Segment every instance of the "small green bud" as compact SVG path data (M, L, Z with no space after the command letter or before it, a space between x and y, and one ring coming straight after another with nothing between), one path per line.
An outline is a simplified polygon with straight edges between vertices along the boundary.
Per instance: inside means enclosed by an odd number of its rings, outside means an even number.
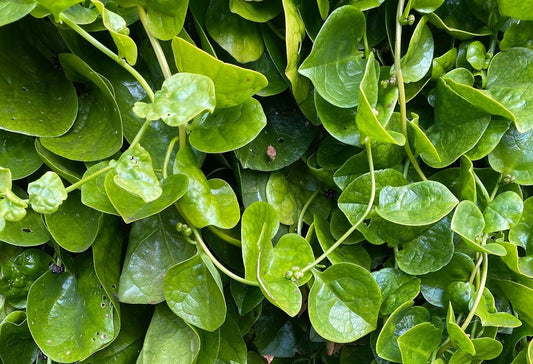
M408 25L413 25L416 19L414 15L412 14L411 14L407 17L407 21L406 19Z
M192 235L192 229L190 227L186 226L183 230L183 234L188 237Z
M292 270L288 270L285 275L286 279L292 279L294 275L294 272Z

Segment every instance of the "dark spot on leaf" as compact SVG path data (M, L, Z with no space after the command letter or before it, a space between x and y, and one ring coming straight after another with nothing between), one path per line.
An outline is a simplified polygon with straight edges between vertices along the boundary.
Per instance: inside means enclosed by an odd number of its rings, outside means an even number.
M23 86L22 88L21 86L21 90L24 91L29 91L29 89L28 88Z
M22 232L29 233L31 233L32 232L31 228L22 228Z
M65 270L63 266L58 266L57 264L53 263L51 267L51 269L52 273L57 274L65 273L64 272Z
M336 200L337 196L337 195L336 191L332 189L327 189L329 190L325 191L324 196L328 199L332 200Z
M106 303L105 302L101 302L100 306L103 308L107 307L106 306Z
M277 139L278 143L280 143L280 144L285 142L285 139L282 137L281 136L278 140Z

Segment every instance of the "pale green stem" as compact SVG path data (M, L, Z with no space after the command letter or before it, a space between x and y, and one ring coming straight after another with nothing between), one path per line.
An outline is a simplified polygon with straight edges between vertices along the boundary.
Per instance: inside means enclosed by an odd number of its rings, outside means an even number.
M137 9L141 22L146 32L155 54L159 64L165 80L169 79L172 75L170 68L163 50L157 38L154 37L150 32L148 28L147 21L147 16L145 11L143 7L139 6L138 5ZM186 133L185 126L178 126L179 134L179 142L180 148L186 145Z
M300 213L297 226L297 233L302 236L302 228L303 224L304 216L307 210L320 191L320 186L317 186L317 187L316 191L312 194L303 207Z
M112 166L108 166L88 176L83 178L66 188L66 192L69 193L78 188L84 184L92 180L114 168Z
M501 173L498 179L490 197L489 203L491 201L495 198L500 186L500 183L502 179L503 175Z
M368 59L370 55L370 49L369 47L367 34L366 29L363 35L364 49L365 54L365 58L367 58Z
M483 261L483 255L480 254L480 255L476 263L475 267L470 275L468 283L473 284L473 283L481 265Z
M169 164L172 153L173 150L176 143L179 139L179 137L174 137L170 142L167 149L163 166L163 178L167 179L168 175L168 164Z
M137 70L136 70L123 59L100 42L78 25L70 20L62 12L59 16L60 20L66 24L72 29L98 49L120 65L128 71L139 83L143 88L152 102L154 99L154 93L151 88L147 82Z
M486 188L475 172L474 174L475 182L481 190L482 193L486 201L489 202L491 199L489 194Z
M227 242L237 247L241 247L242 245L240 240L236 239L225 233L213 226L208 226L208 229L218 237Z
M474 316L481 299L487 281L488 271L488 254L483 252L483 263L481 279L472 308L471 308L469 313L466 318L461 327L463 331L467 328Z
M399 0L397 11L396 26L396 33L394 57L394 65L395 73L399 94L400 116L401 116L402 132L406 139L405 145L404 147L407 155L413 166L422 180L427 180L414 155L409 144L407 132L407 121L406 98L402 69L401 68L401 48L402 26L401 22L402 18L402 11L404 6L405 0Z
M221 263L217 260L215 256L211 253L209 249L203 240L198 230L193 226L189 224L189 225L195 236L197 242L200 246L205 254L206 254L216 267L229 277L241 283L248 285L255 286L260 286L257 282L245 279L235 274L228 269Z
M150 125L151 121L147 120L146 120L141 127L137 133L134 139L131 143L129 148L132 148L138 144L139 144L142 138L148 129Z
M371 193L367 207L365 211L358 221L336 242L319 257L313 262L308 265L301 270L302 273L304 273L315 267L317 265L344 242L356 229L364 220L370 212L374 203L376 186L371 146L370 140L367 138L365 143L371 179Z

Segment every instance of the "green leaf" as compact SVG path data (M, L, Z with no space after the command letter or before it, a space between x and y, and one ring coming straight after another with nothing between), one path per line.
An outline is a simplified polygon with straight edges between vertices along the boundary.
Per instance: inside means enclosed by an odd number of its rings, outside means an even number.
M457 205L458 201L453 195L445 186L438 182L432 181L422 181L405 186L395 187L385 186L381 191L379 195L379 207L375 209L379 215L388 220L399 224L417 226L430 224L438 221L445 216Z
M238 223L240 216L238 201L233 190L227 182L221 179L214 179L208 180L197 164L196 158L191 148L184 147L179 150L174 167L174 172L183 174L189 178L189 185L187 193L178 201L178 205L181 211L190 222L197 227L202 228L209 225L213 225L224 229L228 229L234 227Z
M522 275L533 279L533 261L530 254L526 250L526 256L519 256L518 246L512 243L500 242L499 245L503 246L505 255L500 258L511 270L519 275Z
M467 362L471 362L471 360L488 360L493 359L499 356L502 351L503 347L501 343L494 339L487 337L482 337L480 338L472 339L472 342L475 348L475 355L472 355L466 352L460 350L455 353L451 358L449 362L451 364L458 364Z
M378 285L381 291L383 300L380 309L380 313L384 315L389 315L400 306L406 302L414 300L420 291L420 279L416 277L410 276L397 269L391 268L385 268L374 272L372 274Z
M279 223L276 212L272 206L265 202L255 202L248 207L244 212L242 218L241 229L242 254L245 270L245 278L251 280L257 280L257 275L259 260L259 253L261 250L263 254L267 255L269 250L273 250L271 241L278 231Z
M14 311L7 315L0 326L0 358L4 364L28 363L32 363L36 360L39 353L39 349L35 343L29 331L25 312L21 311Z
M308 301L309 318L316 332L326 339L337 342L349 342L359 339L376 328L381 298L379 287L370 273L365 269L354 264L346 263L339 263L331 266L323 272L313 271L315 281L309 294Z
M299 73L309 78L322 98L335 106L346 108L356 106L360 83L363 77L366 63L363 52L359 51L356 46L365 32L366 22L363 13L358 9L352 6L344 6L338 8L330 14L317 36L310 54L300 66Z
M446 320L446 326L450 340L453 346L458 349L473 355L475 354L475 348L470 338L464 331L456 322L454 313L451 301L449 304L447 317Z
M175 227L178 221L178 214L173 207L161 213L133 223L130 233L127 251L120 278L118 293L121 302L136 304L155 304L164 300L163 281L166 272L172 265L190 258L197 251L194 247L184 240L183 235L177 232Z
M136 102L133 109L137 116L151 120L156 120L161 119L167 124L171 126L179 126L184 124L196 116L205 111L213 112L216 103L215 96L215 89L213 81L208 77L203 75L190 73L178 73L165 80L161 89L155 93L155 97L153 103Z
M509 128L508 122L502 120L498 118L493 117L488 127L476 145L465 154L472 160L478 160L483 158L493 151Z
M211 0L205 14L205 22L206 28L209 34L217 43L240 63L245 63L255 61L263 54L264 48L263 40L258 25L245 19L238 15L231 12L228 0Z
M163 180L161 187L162 191L161 195L156 199L147 203L141 198L127 191L116 185L113 179L116 174L110 171L105 179L105 191L115 211L117 211L127 224L156 214L160 212L173 204L187 193L188 181L185 175L178 174L172 175Z
M19 2L5 1L0 4L0 27L16 21L22 18L31 12L35 8L36 4L34 1L29 2Z
M252 286L246 285L238 282L232 279L230 283L231 294L233 298L238 311L241 316L246 314L250 312L255 308L262 302L264 297L261 292L259 288Z
M228 363L246 363L246 350L247 350L245 342L240 335L235 336L238 331L239 333L239 328L236 323L231 317L227 317L225 322L220 329L220 345L217 357L217 362Z
M179 363L193 364L200 350L200 338L197 332L192 328L182 319L174 314L167 306L162 304L157 306L147 331L143 346L136 363L157 363L172 362L179 358Z
M47 228L46 228L41 215L32 210L28 210L24 218L17 222L6 221L4 230L0 229L0 240L16 246L37 246L48 242L50 238Z
M533 146L533 130L521 133L515 128L510 128L503 136L499 143L489 155L489 164L494 170L503 174L511 176L516 183L523 185L533 185L533 169L532 167L533 155L530 151Z
M233 65L229 63L225 63L210 55L181 38L175 37L172 42L172 47L177 68L182 72L189 72L207 76L212 79L215 87L216 104L217 108L229 107L238 105L247 100L255 93L267 86L267 79L260 73Z
M453 256L454 249L453 238L453 233L449 226L447 219L443 219L431 227L422 234L411 240L400 245L400 249L395 256L399 268L406 273L414 275L419 275L437 271L449 263Z
M443 1L435 12L426 14L430 22L439 29L442 29L455 38L463 40L472 38L478 36L483 36L492 34L490 30L469 10L469 2L464 0L460 0L456 2ZM474 9L479 11L479 7Z
M0 82L0 129L28 135L56 137L63 134L71 128L77 115L78 107L76 92L71 82L66 79L62 72L55 69L53 65L30 44L28 39L20 38L22 22L0 27L0 47L3 51L0 55L0 67L3 71L4 76ZM12 39L17 39L16 43Z
M280 172L275 172L270 175L266 188L266 194L267 200L274 208L280 222L286 225L291 225L297 222L300 210L302 206L295 195L291 185L284 174Z
M281 3L276 1L270 1L252 2L244 0L230 0L230 4L229 4L231 12L237 14L246 19L251 21L263 23L268 21L274 18L281 12L282 8Z
M501 52L492 58L487 74L487 89L489 94L496 100L505 106L508 110L514 114L516 127L521 132L525 132L533 128L533 123L530 118L533 108L527 101L533 96L531 89L531 83L533 83L533 62L530 62L533 55L533 50L525 48L514 48L508 51Z
M498 280L494 283L501 289L504 294L510 301L513 309L519 316L521 321L526 324L531 326L533 323L533 314L530 309L530 307L533 297L533 289L530 288L516 282L511 281L507 280Z
M527 198L523 203L523 210L522 215L519 222L510 229L509 234L509 241L516 245L520 246L525 249L527 255L533 254L533 198Z
M171 310L180 317L187 323L208 331L213 331L222 325L226 316L226 304L222 290L223 290L222 283L218 272L211 261L204 254L197 254L191 258L175 265L167 270L163 283L163 288L166 301Z
M486 288L485 288L479 304L475 312L476 316L480 318L482 325L485 326L505 327L512 328L517 327L522 325L521 321L518 318L507 312L498 312L496 307L494 298L490 291Z
M34 339L43 352L54 361L63 362L71 362L85 359L95 351L112 341L116 334L113 325L113 308L109 305L102 305L105 294L95 273L90 253L78 257L75 261L75 271L69 271L59 274L55 274L49 271L36 280L29 291L27 311L29 328Z
M118 14L111 11L105 8L102 2L95 0L91 0L92 4L96 7L102 18L102 21L104 25L110 33L113 40L118 49L118 53L119 57L124 58L133 66L137 60L137 47L134 41L129 36L129 30L127 27L126 21Z
M513 47L523 47L532 48L533 43L531 35L533 32L533 21L522 21L515 23L511 24L505 31L502 39L500 43L500 50L508 50Z
M49 171L39 178L39 179L28 184L29 201L34 211L45 214L55 213L59 207L68 196L62 181L56 173Z
M338 206L344 213L352 225L355 224L363 215L368 205L371 192L371 178L370 173L365 173L355 179L347 186L339 197L338 202ZM376 196L379 196L381 190L387 186L402 186L407 184L407 181L399 171L389 169L375 171Z
M404 332L397 340L401 354L402 362L416 364L425 364L430 359L432 352L438 348L441 341L441 330L428 322L420 323Z
M485 46L479 41L474 41L468 45L466 56L468 63L476 70L480 70L485 68L485 63L486 57L485 59L486 50Z
M13 222L17 222L23 219L26 215L26 209L28 205L26 201L20 198L10 190L5 190L0 198L0 217L5 220Z
M66 158L61 157L49 151L43 147L39 140L40 139L35 139L35 148L39 156L42 160L46 166L63 178L72 183L78 182L80 180L86 169L83 163L75 161L72 161Z
M42 164L42 160L37 153L34 146L34 138L1 130L0 131L0 166L10 169L12 175L9 179L17 180L28 176L35 172Z
M385 323L377 339L376 346L376 353L382 358L394 362L402 362L402 358L398 340L405 332L419 324L429 321L430 317L429 313L425 308L418 306L413 307L413 302L406 302L395 310L389 317Z
M57 15L72 6L81 2L83 1L81 0L36 0L37 4L41 6L49 11L57 17Z
M435 147L429 139L424 131L418 124L418 118L419 118L417 114L412 114L414 120L407 120L408 124L414 135L415 143L413 144L417 147L415 149L417 154L425 153L435 160L440 161L440 158L437 151Z
M263 99L262 104L265 115L268 115L268 119L267 124L255 139L245 146L235 151L237 157L244 168L249 168L262 171L271 171L280 169L289 165L299 160L309 147L316 134L316 129L312 127L303 114L293 109L293 105L283 96Z
M63 248L69 251L78 253L87 250L95 240L99 230L102 213L94 210L82 204L79 191L74 191L69 194L69 198L63 203L55 213L45 215L45 221L49 231L56 242Z
M530 3L513 0L497 0L498 8L501 15L506 16L512 17L523 20L533 20L533 7Z
M190 144L197 150L208 153L221 153L231 151L244 146L256 138L259 133L266 125L267 120L260 103L256 100L251 98L239 105L228 108L215 110L213 114L206 115L194 125L190 126L191 132L189 138Z
M360 134L355 123L356 108L341 108L329 103L317 92L315 92L314 97L318 115L324 127L333 137L346 144L358 146L360 145Z
M147 203L158 199L162 193L162 188L156 175L153 169L150 154L141 146L138 144L129 149L121 155L119 159L114 166L116 173L113 177L113 182L120 187L134 195L138 196Z
M411 38L407 52L401 60L401 67L405 83L416 82L422 79L428 72L432 64L434 48L433 38L429 27L426 25L427 21L427 17L422 17L417 25Z
M483 215L485 222L485 229L484 231L488 233L503 230L507 230L516 225L520 220L523 208L523 200L515 192L507 191L498 195L495 199L491 201L485 209Z
M83 204L93 209L109 214L118 215L117 211L111 202L105 190L105 181L108 173L103 173L95 178L89 180L81 186L81 200ZM86 178L109 166L109 162L105 162L101 162L94 165L88 169L82 177Z
M415 9L419 12L424 13L430 13L434 11L440 7L444 1L445 0L414 0L412 6Z

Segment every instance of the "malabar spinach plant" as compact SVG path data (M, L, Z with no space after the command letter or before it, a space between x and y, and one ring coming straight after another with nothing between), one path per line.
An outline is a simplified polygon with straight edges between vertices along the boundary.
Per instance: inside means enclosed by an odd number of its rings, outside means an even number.
M533 200L533 3L523 0L107 0L1 0L0 15L0 363L7 363L354 363L533 363Z

